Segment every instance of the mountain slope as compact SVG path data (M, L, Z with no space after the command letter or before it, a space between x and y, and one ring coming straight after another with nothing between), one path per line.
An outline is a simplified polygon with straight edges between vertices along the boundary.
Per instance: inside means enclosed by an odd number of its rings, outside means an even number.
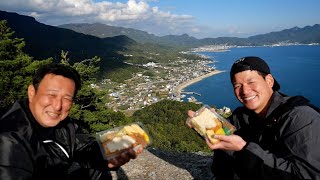
M255 42L260 43L269 43L286 42L284 41L291 42L297 42L305 44L312 43L320 43L320 25L316 24L312 26L305 26L304 28L294 27L290 29L286 29L278 32L273 32L261 35L253 36L249 37L248 39Z
M182 46L188 48L193 47L198 45L200 44L195 44L193 43L197 40L193 37L191 37L186 34L180 35L182 36L169 35L160 37L153 34L150 34L144 31L128 28L112 26L107 25L99 23L95 23L91 24L87 23L77 23L73 24L64 24L57 27L69 29L77 32L103 38L116 36L123 35L127 36L136 41L140 43L147 44L147 43L158 44L166 46Z
M130 46L136 43L134 40L124 36L117 36L109 38L101 38L76 32L71 30L47 25L37 22L34 18L4 11L0 11L0 20L7 20L8 26L12 28L15 32L15 36L19 37L23 37L26 42L26 52L32 56L39 59L53 57L55 61L59 61L61 50L68 51L71 60L81 60L95 56L99 56L104 60L109 59L113 59L118 56L117 52L125 50Z
M75 24L66 24L58 26L58 27L63 28L70 29L77 32L85 34L91 35L102 38L117 36L123 35L126 36L130 37L132 39L141 43L145 43L157 41L158 37L152 34L150 34L144 31L132 29L133 28L128 28L112 26L107 25L99 23L95 23L91 24L87 23L77 23Z
M67 24L59 26L60 27L74 30L75 31L100 37L109 37L119 35L125 35L141 43L157 43L162 45L181 46L186 48L195 47L206 45L219 44L240 45L244 46L253 45L261 45L272 44L280 42L296 42L305 44L312 43L320 43L320 31L319 24L302 28L295 27L293 28L277 32L272 32L270 33L253 36L247 38L229 37L207 38L201 39L197 39L186 34L180 35L168 35L159 37L149 33L142 31L129 28L125 28L105 25L96 23L94 24Z
M301 28L296 27L277 32L273 32L260 35L252 36L248 38L228 37L209 38L197 39L186 34L180 35L155 36L146 32L129 28L115 27L97 23L93 24L68 24L57 27L47 25L37 22L34 18L4 11L0 11L0 19L7 19L9 27L16 31L16 36L25 38L27 44L26 49L27 53L36 58L40 59L49 57L53 57L56 62L60 59L61 50L69 51L70 59L76 61L97 56L101 57L102 61L113 60L117 61L124 58L117 53L129 50L132 51L128 53L144 51L168 51L168 46L175 47L170 50L186 50L190 48L208 45L219 44L223 44L243 46L268 45L280 42L295 42L307 44L312 43L320 43L320 25L318 24Z

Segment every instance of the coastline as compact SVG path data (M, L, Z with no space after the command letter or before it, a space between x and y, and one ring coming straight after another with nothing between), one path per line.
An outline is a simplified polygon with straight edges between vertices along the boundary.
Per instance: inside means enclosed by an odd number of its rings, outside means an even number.
M190 85L202 80L209 77L225 71L219 70L215 70L211 72L195 78L180 84L175 88L174 92L176 93L177 97L180 97L180 95L184 88L185 88Z

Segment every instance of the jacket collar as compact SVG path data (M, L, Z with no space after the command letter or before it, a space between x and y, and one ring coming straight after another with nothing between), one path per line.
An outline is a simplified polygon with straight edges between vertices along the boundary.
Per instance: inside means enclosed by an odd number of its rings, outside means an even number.
M285 97L280 93L277 91L275 91L271 97L271 102L268 108L267 113L265 118L268 118L274 110L282 104L286 102L286 100L290 97Z

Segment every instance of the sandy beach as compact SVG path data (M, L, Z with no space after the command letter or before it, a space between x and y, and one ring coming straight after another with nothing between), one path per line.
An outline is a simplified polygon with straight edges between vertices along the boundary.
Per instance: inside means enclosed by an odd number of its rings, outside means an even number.
M211 72L195 78L178 85L175 90L176 95L179 97L180 97L180 94L182 90L188 86L201 80L214 75L222 72L226 72L225 71L215 70Z

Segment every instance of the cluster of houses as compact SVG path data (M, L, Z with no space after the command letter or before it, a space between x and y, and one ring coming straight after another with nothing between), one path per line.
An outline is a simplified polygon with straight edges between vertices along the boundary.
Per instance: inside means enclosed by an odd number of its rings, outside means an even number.
M215 70L213 66L207 65L214 62L210 60L189 60L183 59L175 61L165 65L157 63L151 62L142 65L138 65L144 67L150 70L151 69L154 74L152 77L144 75L143 71L135 74L134 74L132 78L127 80L124 84L119 84L113 88L109 90L109 97L110 101L106 105L110 108L117 110L136 110L157 102L164 99L170 99L180 101L184 98L180 96L178 98L175 92L175 88L180 84L207 73ZM111 81L105 80L104 83L112 83Z

